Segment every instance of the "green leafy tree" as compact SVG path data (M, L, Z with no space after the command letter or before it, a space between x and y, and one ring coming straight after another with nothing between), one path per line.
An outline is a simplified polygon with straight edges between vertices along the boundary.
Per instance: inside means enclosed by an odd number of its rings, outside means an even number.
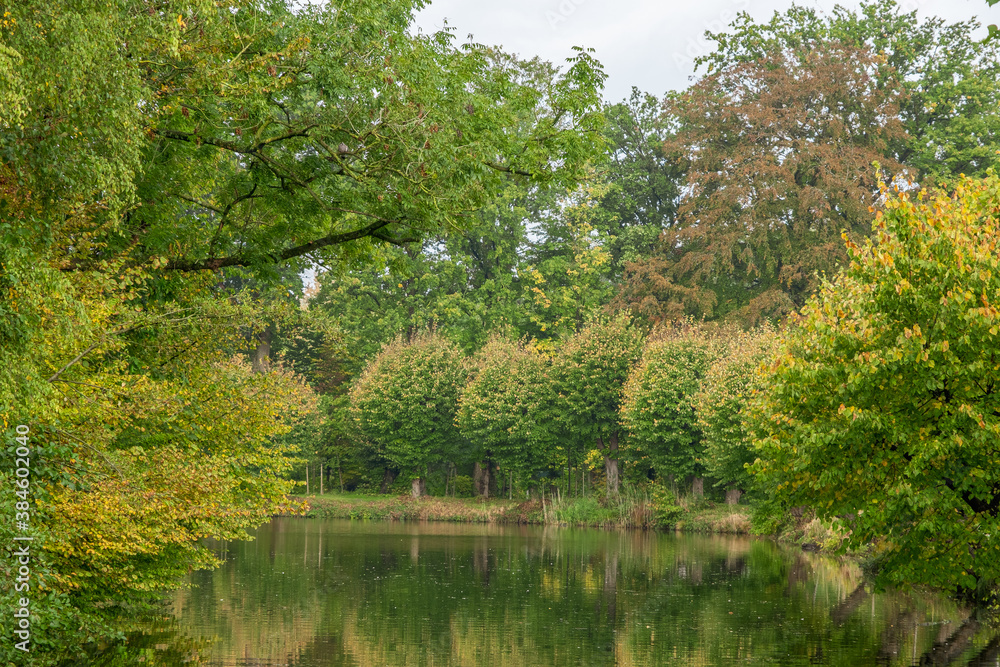
M413 494L416 498L422 494L429 465L444 462L455 462L469 455L462 452L463 441L455 422L459 392L466 382L468 372L463 354L454 344L436 333L421 333L408 342L398 339L385 347L381 353L370 361L351 389L352 410L361 432L381 453L405 473L413 477Z
M511 471L526 486L531 474L548 464L552 445L551 425L545 417L553 397L548 376L549 359L527 344L514 342L502 336L493 336L476 355L475 376L461 391L456 422L466 440L485 450L487 459L496 462L502 469Z
M619 448L622 432L618 415L625 383L642 354L643 334L625 314L609 318L595 318L561 346L553 360L552 380L558 399L552 403L553 421L566 429L561 438L568 454L575 451L577 458L594 443L604 454L607 493L611 496L618 495L619 467Z
M133 115L140 128L129 137L148 157L141 176L132 184L138 203L114 229L100 232L95 241L140 261L159 255L171 270L213 270L230 266L264 267L301 258L334 265L353 256L365 257L375 245L419 240L426 234L464 226L463 217L485 204L514 177L528 181L573 183L595 148L601 121L598 90L604 74L587 52L577 51L565 73L541 80L510 55L478 45L457 49L450 33L412 34L407 31L418 3L406 0L378 4L347 0L338 3L295 8L285 3L179 3L175 11L153 12L168 34L108 34L109 44L127 43L108 65L124 69L141 87ZM90 268L99 258L92 246L78 246L67 260L67 267Z
M752 477L747 467L755 461L757 454L753 436L746 424L746 411L749 404L756 396L767 389L765 368L777 358L780 344L779 331L772 325L766 324L748 331L738 333L726 340L725 349L709 366L692 401L704 448L702 459L707 476L715 480L715 485L727 487L727 500L736 503L741 495L752 487Z
M1000 578L1000 397L1000 359L998 355L1000 275L1000 218L1000 178L992 174L983 179L960 178L953 192L886 193L886 209L875 218L873 238L861 244L848 243L851 262L844 272L826 283L786 333L783 350L750 417L761 447L755 473L779 505L810 505L825 520L842 519L851 530L845 544L854 548L873 547L879 583L927 584L980 596L995 592Z
M609 186L600 198L600 207L611 214L603 231L608 235L607 249L611 255L613 275L618 280L626 263L636 261L652 252L660 234L675 223L681 183L683 179L683 165L672 159L664 150L664 144L671 136L671 127L662 117L662 100L633 88L629 99L605 108L606 123L605 136L609 144L603 160L599 162L601 177Z
M695 493L702 493L706 470L704 437L696 418L694 400L712 363L722 350L717 339L686 321L662 328L652 334L643 351L641 362L637 364L624 387L621 409L621 422L630 435L631 456L652 466L660 480L693 480Z

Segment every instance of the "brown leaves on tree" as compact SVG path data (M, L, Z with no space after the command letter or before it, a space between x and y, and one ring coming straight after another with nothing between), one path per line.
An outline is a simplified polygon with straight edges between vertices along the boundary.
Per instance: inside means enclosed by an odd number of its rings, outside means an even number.
M874 78L880 60L866 51L831 43L800 52L784 51L753 62L739 63L705 77L683 94L667 101L664 115L676 125L676 135L663 146L668 155L687 167L687 182L682 191L676 224L661 238L657 255L646 262L630 264L620 302L655 322L687 315L736 318L747 322L782 315L800 306L816 284L816 272L832 271L846 259L841 233L860 238L870 230L871 212L878 190L876 161L889 179L903 175L903 168L892 156L906 136L897 112L903 89L897 82Z

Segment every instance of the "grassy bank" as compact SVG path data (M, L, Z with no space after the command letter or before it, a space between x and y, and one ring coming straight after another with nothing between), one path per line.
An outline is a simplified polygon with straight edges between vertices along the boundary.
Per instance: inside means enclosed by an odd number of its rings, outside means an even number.
M616 502L600 502L592 497L570 499L559 501L489 499L469 498L390 496L330 493L322 495L296 496L293 501L305 501L309 508L305 515L313 517L411 521L424 520L481 523L542 524L589 527L653 529L657 528L699 532L747 534L750 528L749 508L703 501L695 503L681 501L666 514L647 498L624 497Z

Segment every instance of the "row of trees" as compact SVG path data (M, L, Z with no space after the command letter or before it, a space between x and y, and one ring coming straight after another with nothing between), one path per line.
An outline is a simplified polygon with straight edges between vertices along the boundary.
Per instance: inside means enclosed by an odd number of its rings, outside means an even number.
M741 14L729 33L711 35L719 48L699 62L706 74L689 90L660 99L640 94L605 110L607 151L585 189L514 188L482 210L463 236L429 240L421 251L400 251L381 269L328 276L312 305L340 324L345 351L338 354L342 395L361 396L383 344L400 356L407 340L430 327L454 342L453 358L464 364L439 434L452 438L440 461L498 461L525 486L600 454L609 491L621 458L625 473L694 480L705 477L735 491L753 485L746 464L753 461L757 491L777 517L793 506L812 505L826 520L847 522L853 547L876 543L884 582L926 581L946 587L987 590L998 580L991 560L998 487L988 467L994 465L991 344L983 337L981 358L969 347L948 363L970 363L962 388L976 399L954 403L960 392L940 375L945 361L896 348L948 320L936 307L957 308L952 321L992 323L995 246L989 209L1000 127L997 43L972 40L976 22L919 21L890 1L825 15L797 6L763 24ZM592 364L602 339L587 322L609 302L637 317L643 328L686 316L746 325L789 316L796 323L780 332L731 334L664 328L644 341L626 376L602 388L596 377L612 377L613 360ZM871 300L882 279L902 264L945 272L920 277L925 308L898 322L901 304ZM380 466L405 439L366 431L365 412L343 401L337 411L343 434L358 427L368 443L366 465ZM895 374L866 389L859 384L882 357L893 360ZM951 266L975 267L977 289L954 287ZM949 250L926 229L954 229L964 250ZM904 193L922 192L941 204L912 208ZM906 296L917 274L906 274L891 286L896 296ZM947 408L983 419L958 424ZM900 429L907 400L919 414ZM911 374L910 362L931 369L932 378ZM428 465L398 460L416 477ZM938 343L952 356L957 344L954 336ZM880 326L887 331L881 343L866 338ZM512 333L490 337L505 325Z
M682 324L656 329L649 338L625 316L594 319L557 347L544 349L532 342L496 333L472 356L465 356L456 344L437 332L421 332L409 340L396 339L371 360L352 387L350 397L356 436L376 457L411 480L413 496L422 495L429 467L464 468L476 464L488 474L498 469L510 485L524 492L563 480L568 486L573 468L584 469L597 453L602 459L604 490L612 497L619 493L620 461L625 461L633 480L655 478L671 483L692 483L700 495L705 478L729 489L733 503L750 484L745 465L755 459L749 436L743 429L740 412L759 388L754 370L774 351L775 331L770 325L744 333ZM479 490L489 494L488 479Z

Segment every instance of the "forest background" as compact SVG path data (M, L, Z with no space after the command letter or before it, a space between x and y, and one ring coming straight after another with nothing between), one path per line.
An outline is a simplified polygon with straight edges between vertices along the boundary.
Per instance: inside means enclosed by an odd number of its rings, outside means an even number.
M742 14L700 62L696 84L661 98L638 91L618 105L601 102L601 64L581 48L561 67L438 34L412 35L413 2L347 2L297 9L279 2L80 0L18 3L0 17L0 411L11 465L4 469L4 544L17 532L34 537L31 625L41 649L80 646L121 631L122 620L192 569L215 564L200 538L237 539L290 504L286 495L309 474L343 490L478 495L592 494L605 504L637 491L669 504L680 492L753 502L759 530L767 531L793 506L805 506L849 533L845 546L874 550L878 583L929 583L982 600L997 590L1000 435L996 347L1000 293L997 160L1000 111L997 46L970 38L977 24L920 20L888 1L823 15L798 6L761 24Z

